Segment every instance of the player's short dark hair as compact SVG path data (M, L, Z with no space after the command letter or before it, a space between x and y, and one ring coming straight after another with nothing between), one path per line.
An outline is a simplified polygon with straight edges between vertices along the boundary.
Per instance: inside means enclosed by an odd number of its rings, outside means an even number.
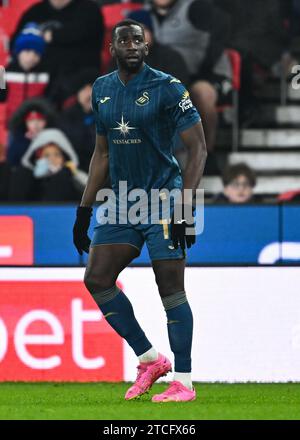
M236 178L241 175L245 176L249 183L252 188L256 185L256 176L254 172L247 164L243 163L236 163L238 164L231 165L226 167L223 173L222 177L223 185L226 186L230 184Z
M144 25L139 22L135 20L131 19L126 19L119 22L113 27L111 35L112 41L115 39L116 34L116 30L120 27L127 26L129 27L135 25L133 26L138 26L142 29L143 35L144 33Z

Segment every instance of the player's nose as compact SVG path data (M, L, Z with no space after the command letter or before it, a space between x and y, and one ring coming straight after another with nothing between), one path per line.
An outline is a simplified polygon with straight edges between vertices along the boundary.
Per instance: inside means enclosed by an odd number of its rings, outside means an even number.
M137 45L135 41L136 40L128 40L127 49L135 50L137 49Z

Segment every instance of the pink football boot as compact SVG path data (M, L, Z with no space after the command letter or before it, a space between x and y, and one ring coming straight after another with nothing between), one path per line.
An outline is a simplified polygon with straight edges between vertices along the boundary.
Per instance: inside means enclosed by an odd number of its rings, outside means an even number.
M171 363L168 358L163 355L159 353L158 355L158 359L152 362L140 363L137 368L138 372L137 377L135 382L127 391L125 397L126 400L131 400L136 398L147 392L151 387L156 380L161 377L165 375L172 370Z
M168 389L161 393L157 394L152 397L152 402L158 403L171 402L184 402L191 401L196 399L196 393L195 389L191 390L183 385L180 381L174 381L170 383L170 384Z

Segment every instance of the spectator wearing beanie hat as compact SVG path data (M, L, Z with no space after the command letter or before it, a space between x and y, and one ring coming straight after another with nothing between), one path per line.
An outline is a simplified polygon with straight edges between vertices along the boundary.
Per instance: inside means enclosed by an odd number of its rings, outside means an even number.
M26 99L34 97L43 96L49 83L49 74L43 69L42 62L42 58L45 50L46 44L37 23L28 23L15 40L12 52L12 60L6 68L6 90L1 90L0 101L7 103L7 123L11 116Z
M33 67L37 64L44 53L46 44L44 39L38 26L36 23L28 23L24 28L22 32L18 35L14 43L13 52L18 56L22 51L33 52L38 59L30 57L26 64L23 60L23 66L25 70L29 65L29 69ZM20 64L22 65L22 60L20 60ZM26 55L29 57L29 54Z

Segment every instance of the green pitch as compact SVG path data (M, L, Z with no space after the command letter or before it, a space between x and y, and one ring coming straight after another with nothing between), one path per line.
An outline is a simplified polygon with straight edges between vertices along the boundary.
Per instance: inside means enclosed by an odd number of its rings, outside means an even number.
M114 384L104 383L87 384L61 383L1 383L0 388L0 419L113 419L133 419L155 420L162 419L189 419L193 420L212 419L300 419L300 384L196 384L198 397L196 401L187 403L181 403L155 404L150 402L150 396L165 389L165 384L154 385L149 395L145 395L138 401L125 402L123 396L129 384L121 383Z

